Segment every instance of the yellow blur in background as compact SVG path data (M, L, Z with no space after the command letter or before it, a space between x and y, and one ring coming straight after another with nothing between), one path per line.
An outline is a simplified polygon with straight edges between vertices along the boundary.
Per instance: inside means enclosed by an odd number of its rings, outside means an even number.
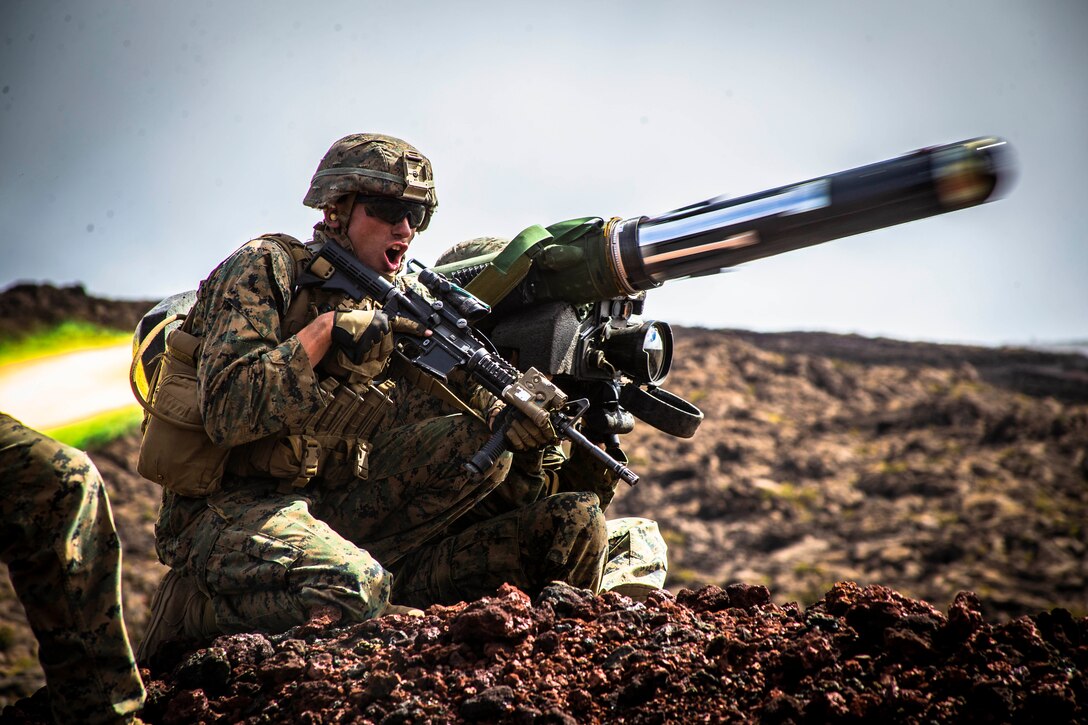
M0 347L0 410L27 425L63 442L81 448L106 441L139 425L143 413L133 398L128 378L132 355L131 334L89 326L65 323L57 327L22 339L4 342Z

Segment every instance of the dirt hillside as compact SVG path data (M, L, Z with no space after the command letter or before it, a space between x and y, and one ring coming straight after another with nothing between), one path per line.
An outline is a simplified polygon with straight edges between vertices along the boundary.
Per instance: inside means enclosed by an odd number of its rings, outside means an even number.
M653 516L670 536L670 578L672 587L739 581L768 585L776 602L812 602L840 579L885 585L945 608L961 588L976 591L988 618L1003 619L1059 605L1088 615L1088 458L1088 358L1021 350L924 344L821 334L773 334L685 329L678 331L677 365L668 387L701 407L707 418L691 441L671 439L643 426L628 437L629 454L649 483L625 492L616 508L627 513Z
M322 620L277 637L239 635L153 664L146 720L153 722L427 722L465 721L571 722L578 721L681 722L701 718L739 720L949 719L971 713L1000 722L1031 712L1083 718L1088 700L1088 526L1088 358L1032 351L923 344L837 335L677 329L676 365L667 387L701 407L707 418L693 440L672 439L641 423L624 444L643 482L620 493L608 514L656 518L670 546L669 592L642 604L560 588L531 601L515 589L453 608L433 607L423 620L389 619L347 628ZM135 475L136 438L127 436L92 454L108 484L124 549L126 616L134 641L142 635L148 598L162 569L154 559L151 530L157 505L156 487ZM94 308L120 329L130 329L148 304L91 300L80 291L26 287L0 293L5 333L16 309L21 321ZM4 576L0 600L0 704L28 694L41 683L28 630ZM33 722L40 702L27 700L4 714L9 722Z

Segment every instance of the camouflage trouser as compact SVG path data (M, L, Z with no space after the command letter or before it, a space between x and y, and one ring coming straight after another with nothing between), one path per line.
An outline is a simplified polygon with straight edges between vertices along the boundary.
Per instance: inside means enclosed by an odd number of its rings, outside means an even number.
M282 631L306 621L315 610L332 604L340 608L345 622L366 620L376 615L388 602L391 582L387 573L371 555L346 540L312 514L310 501L297 494L278 494L262 485L219 493L209 499L207 511L192 524L194 557L188 562L168 562L180 575L191 577L198 588L210 597L218 631L228 633L251 631Z
M510 583L533 595L551 581L558 580L597 592L609 550L605 522L596 494L586 492L555 494L500 516L478 523L416 551L394 567L396 574L394 598L398 603L421 607L434 603L450 604L493 594L502 583Z
M667 571L667 548L653 520L631 517L605 521L594 493L558 493L509 513L484 521L414 552L395 567L394 601L421 608L433 603L449 604L490 595L503 583L511 583L532 595L555 579L596 592L615 591L642 600L651 590L663 588Z
M120 548L106 491L98 471L85 453L57 442L0 413L0 557L8 565L14 587L39 643L39 658L46 677L55 718L61 723L110 723L128 721L143 704L145 693L134 662L123 619L120 586Z
M470 416L452 415L384 431L373 439L368 479L334 486L322 481L311 482L313 490L298 494L278 494L264 486L225 490L209 498L206 510L193 521L184 534L192 539L185 548L192 553L183 561L165 561L210 596L218 628L225 632L254 630L281 631L305 621L316 607L333 604L340 608L344 622L367 620L380 612L389 601L392 578L385 568L443 528L492 490L508 469L507 456L486 476L470 476L463 468L464 461L479 449L488 434L483 424Z
M546 452L547 465L538 453L515 456L513 466L503 483L449 528L399 562L388 562L396 574L393 596L398 603L425 606L433 602L450 603L491 594L506 581L532 594L553 579L596 591L615 590L643 599L650 590L663 588L667 566L667 548L654 521L635 517L604 522L598 496L588 492L602 490L601 471L593 459L569 460L557 450ZM398 421L407 422L441 415L450 409L441 401L406 385L399 393ZM543 473L560 465L569 480L567 492L548 496L546 491L555 489L554 476Z

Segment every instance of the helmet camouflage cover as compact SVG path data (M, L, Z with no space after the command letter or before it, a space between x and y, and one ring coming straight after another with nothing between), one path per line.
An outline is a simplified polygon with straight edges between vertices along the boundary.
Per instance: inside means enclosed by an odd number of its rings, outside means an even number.
M483 236L460 242L454 245L441 254L435 262L435 267L498 252L505 248L510 240L501 237L489 236Z
M345 196L354 193L395 198L422 203L427 207L427 213L419 229L426 229L437 205L437 200L431 162L414 147L401 139L379 134L353 134L336 141L322 159L311 181L304 204L310 207L320 209L332 206Z

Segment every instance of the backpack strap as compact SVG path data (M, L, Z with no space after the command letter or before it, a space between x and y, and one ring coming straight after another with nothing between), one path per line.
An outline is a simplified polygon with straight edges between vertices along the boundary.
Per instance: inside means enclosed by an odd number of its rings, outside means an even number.
M313 257L313 253L307 246L297 239L289 235L280 233L264 234L257 238L262 240L266 239L275 242L292 260L294 264L292 271L292 287L294 287Z

